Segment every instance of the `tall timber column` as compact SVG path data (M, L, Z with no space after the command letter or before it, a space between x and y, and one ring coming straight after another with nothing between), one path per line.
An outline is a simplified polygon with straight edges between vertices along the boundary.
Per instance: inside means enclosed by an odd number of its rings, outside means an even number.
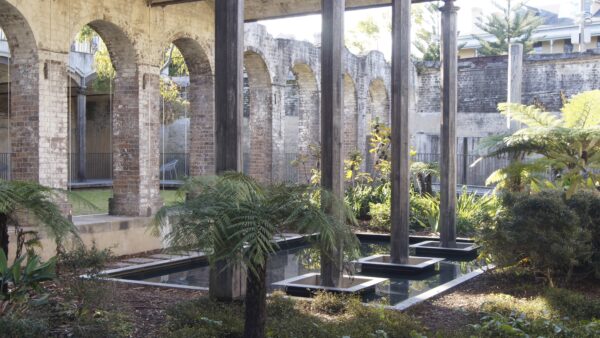
M322 35L321 60L322 64L321 87L321 157L322 171L321 184L323 188L331 192L333 197L343 201L344 186L343 173L343 157L342 140L343 118L343 77L342 60L345 0L322 0ZM336 286L342 276L342 264L343 256L342 251L339 247L333 252L324 252L321 256L321 280L323 286ZM328 199L323 199L324 207L331 213L339 212Z
M244 34L243 30L244 0L220 0L215 2L215 139L216 173L218 174L228 171L242 171L241 152L242 91L243 77L243 42ZM211 268L209 291L212 298L222 300L231 300L244 299L246 292L246 278L245 269L241 266L228 266L224 261L217 261Z
M441 48L442 66L442 118L440 140L441 155L440 164L441 173L440 200L440 233L442 247L452 248L456 246L456 200L457 196L456 185L456 125L457 103L457 74L458 70L457 63L458 56L457 45L457 15L458 7L454 6L454 0L445 0L445 5L441 8L442 16L442 44Z
M409 160L410 156L409 139L409 102L411 38L410 33L411 17L411 1L401 0L392 0L392 70L391 78L392 86L391 100L392 164L391 178L392 190L391 217L391 259L393 264L407 264L409 259L409 188L410 184L409 173Z

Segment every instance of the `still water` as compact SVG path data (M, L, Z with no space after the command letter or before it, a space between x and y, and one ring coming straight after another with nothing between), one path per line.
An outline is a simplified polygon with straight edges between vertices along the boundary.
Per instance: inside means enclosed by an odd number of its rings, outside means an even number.
M451 281L480 267L476 261L461 262L445 260L437 264L435 271L420 275L402 278L386 276L377 276L389 278L386 282L379 284L374 294L366 295L364 300L368 302L379 301L393 305L420 294L438 286ZM267 282L271 292L280 288L270 284L304 274L319 271L319 251L308 246L301 246L294 248L280 251L273 255L268 262L267 273ZM203 287L209 287L209 265L190 268L184 268L160 271L151 275L135 276L127 279L133 279L151 282ZM361 244L361 256L364 257L376 254L389 254L389 243L368 242ZM360 269L354 273L360 275Z

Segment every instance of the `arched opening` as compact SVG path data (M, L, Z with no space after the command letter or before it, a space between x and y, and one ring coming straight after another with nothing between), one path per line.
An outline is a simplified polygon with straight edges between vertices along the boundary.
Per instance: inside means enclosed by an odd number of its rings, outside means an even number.
M297 147L299 163L297 163L298 179L300 183L308 183L311 175L311 169L318 167L318 155L314 151L319 148L320 142L320 94L317 83L317 79L312 69L307 64L295 64L291 70L296 82L295 84L297 88L296 92L298 96L297 102L298 108L298 145Z
M244 63L247 82L244 103L245 107L244 112L247 119L246 137L247 141L247 154L244 159L248 162L245 166L249 175L263 182L271 182L272 178L272 89L270 73L264 59L256 52L247 51L244 55Z
M70 72L75 80L69 88L71 125L72 135L70 139L72 187L112 186L112 193L108 192L108 212L113 215L136 216L148 216L155 212L162 203L159 193L159 171L158 138L150 136L159 134L158 100L159 76L148 71L142 76L137 63L137 54L133 44L124 31L114 24L99 20L88 23L77 35L72 44L69 65ZM101 176L107 176L107 167L112 169L109 178L98 178L92 169L103 168Z
M190 121L187 130L186 143L189 161L189 176L196 176L214 174L215 170L214 135L214 80L209 60L205 52L197 41L190 38L178 38L173 41L173 45L180 52L188 72L187 88L185 88L186 98L189 103L186 119ZM181 67L179 71L173 71L171 75L181 75ZM179 79L180 84L185 84L185 79Z
M0 150L0 178L37 181L43 184L64 188L52 180L40 175L41 168L46 167L42 161L40 152L40 132L38 123L39 119L39 75L37 45L32 31L28 23L20 12L6 1L0 0ZM53 149L46 149L47 152L53 152Z
M370 147L371 131L372 131L371 126L374 120L389 126L390 126L391 120L390 102L387 90L384 82L380 79L375 79L370 83L368 93L368 108L366 121L367 125L366 142L365 156L364 154L366 171L373 174L374 173L375 155L369 152Z
M358 149L358 116L357 109L356 90L354 82L350 75L346 74L344 76L344 102L343 135L343 144L344 154L347 156L357 151Z

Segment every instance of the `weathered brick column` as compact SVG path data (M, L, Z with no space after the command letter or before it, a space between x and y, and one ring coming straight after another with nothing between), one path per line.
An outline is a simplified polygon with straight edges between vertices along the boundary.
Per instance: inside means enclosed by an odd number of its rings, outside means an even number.
M250 156L249 175L255 178L261 182L271 182L272 178L271 172L272 166L272 94L270 85L254 87L251 82L248 93L250 102L250 119L249 123L250 143Z
M358 118L356 94L354 82L350 76L346 74L344 77L344 101L343 132L343 154L345 159L348 159L350 154L358 150Z
M113 197L110 202L110 213L114 215L139 216L152 216L162 204L159 192L159 105L160 101L159 84L159 71L157 67L141 65L136 68L123 67L118 71L114 89L113 116Z
M285 84L273 84L272 89L272 146L272 182L282 182L284 179L286 165L285 160L285 127L284 123L285 117Z
M41 52L37 61L32 52L31 58L14 58L14 62L11 66L12 93L11 98L11 152L12 178L16 180L26 180L38 182L49 187L66 189L68 184L68 110L67 87L68 80L66 67L67 54L50 52Z
M190 155L190 175L195 176L215 174L215 143L214 132L215 128L214 101L214 78L209 69L206 72L198 74L191 70L188 96L190 103L190 143L189 147Z

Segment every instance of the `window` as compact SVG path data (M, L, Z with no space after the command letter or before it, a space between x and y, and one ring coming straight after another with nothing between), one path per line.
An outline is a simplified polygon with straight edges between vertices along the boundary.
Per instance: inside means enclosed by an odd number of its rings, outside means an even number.
M566 39L568 40L563 40L565 41L564 48L564 53L572 53L574 49L574 47L570 39Z
M535 42L533 45L533 50L535 54L541 54L543 51L543 44L540 40L540 42Z

